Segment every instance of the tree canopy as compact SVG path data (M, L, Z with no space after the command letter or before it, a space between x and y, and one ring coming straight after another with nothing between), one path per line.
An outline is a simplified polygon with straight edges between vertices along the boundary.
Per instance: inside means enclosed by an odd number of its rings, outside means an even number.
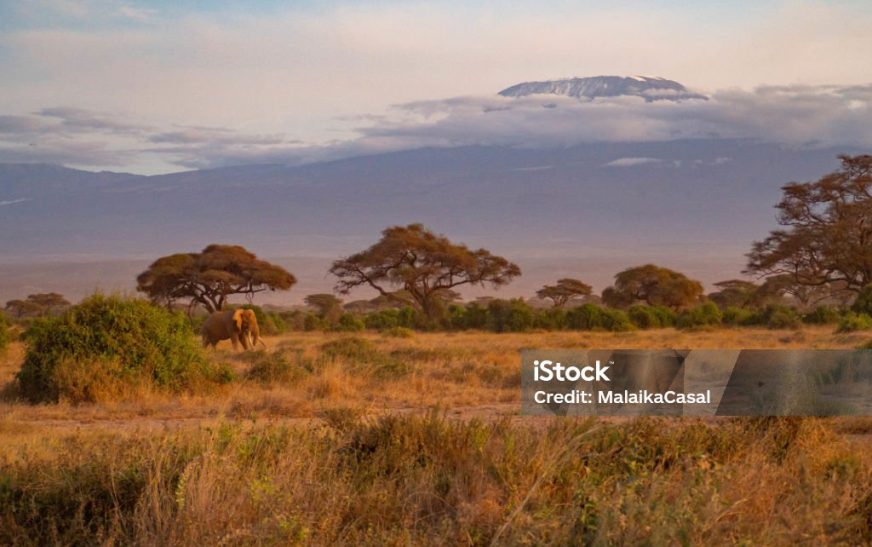
M345 295L358 286L369 286L386 298L417 307L430 319L435 318L448 291L464 284L498 287L506 284L521 274L520 267L502 257L494 255L485 249L472 250L462 244L454 244L444 236L435 234L417 223L406 226L396 226L385 229L380 240L364 251L333 262L330 272L338 277L336 290ZM391 287L404 289L405 293L394 291Z
M551 300L555 308L562 308L571 300L580 297L591 295L592 291L591 286L577 279L569 278L558 279L556 285L546 285L536 292L538 298Z
M315 308L319 317L328 321L333 322L338 320L342 313L342 300L332 294L326 293L317 293L308 295L304 299L304 303L308 306Z
M626 269L616 275L614 285L603 291L603 300L607 305L615 307L625 307L641 302L650 305L661 305L676 309L686 308L699 302L703 293L703 286L699 281L693 280L678 272L651 264Z
M776 206L778 223L786 228L772 231L766 239L754 243L748 257L747 272L763 276L782 276L795 285L809 287L835 286L839 289L857 293L872 281L872 155L840 156L841 168L813 182L790 183L782 187L783 198Z
M753 282L737 279L732 279L713 283L718 290L708 294L708 298L721 308L734 307L752 307L756 306L761 295L760 291L761 287Z
M40 293L28 295L25 299L17 299L11 300L6 303L5 309L17 319L47 315L52 315L60 312L70 306L70 302L62 295L58 293L51 292L49 293Z
M161 257L151 264L148 269L137 277L137 290L147 294L152 300L171 307L178 299L189 299L190 305L201 304L209 313L223 309L229 296L242 293L250 298L256 293L271 290L289 290L296 282L294 276L281 267L259 259L242 246L211 244L200 253L180 253Z

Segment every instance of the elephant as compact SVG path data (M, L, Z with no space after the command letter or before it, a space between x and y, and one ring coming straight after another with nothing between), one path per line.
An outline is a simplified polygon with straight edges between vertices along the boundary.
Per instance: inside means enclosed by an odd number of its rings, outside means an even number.
M265 347L267 346L260 337L260 332L254 311L249 309L214 311L205 321L200 331L202 339L203 347L216 347L219 341L229 339L232 344L234 350L238 350L238 344L240 341L244 350L253 349L258 341Z

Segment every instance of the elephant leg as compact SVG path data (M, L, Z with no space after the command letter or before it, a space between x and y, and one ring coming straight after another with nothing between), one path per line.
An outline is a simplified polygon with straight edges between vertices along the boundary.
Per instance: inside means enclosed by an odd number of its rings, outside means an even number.
M234 352L238 350L239 342L239 338L238 336L235 332L230 338Z

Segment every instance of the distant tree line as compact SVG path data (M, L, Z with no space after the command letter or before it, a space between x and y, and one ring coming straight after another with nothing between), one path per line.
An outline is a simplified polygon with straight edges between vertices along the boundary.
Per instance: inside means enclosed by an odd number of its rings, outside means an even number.
M306 310L259 312L267 329L330 329L341 330L405 328L434 329L484 329L498 332L537 329L591 329L622 330L676 326L686 328L720 325L764 325L786 329L804 323L838 322L844 331L872 326L872 155L841 156L841 169L812 182L785 184L777 218L782 227L752 245L745 273L757 280L733 279L715 283L716 290L706 295L701 283L679 272L649 263L617 272L614 283L597 296L583 279L565 277L540 288L532 300L489 298L463 303L457 290L465 286L500 288L522 274L518 266L500 255L453 242L419 224L386 228L377 242L361 252L336 260L328 271L337 278L334 292L306 295ZM137 277L137 288L158 305L191 311L198 306L209 312L224 309L233 295L243 295L251 306L256 293L289 289L297 282L294 276L281 267L263 260L241 246L212 244L199 253L179 253L159 258ZM6 303L6 314L14 320L55 313L70 304L58 293L45 293ZM344 303L339 297L364 286L378 293L375 298Z

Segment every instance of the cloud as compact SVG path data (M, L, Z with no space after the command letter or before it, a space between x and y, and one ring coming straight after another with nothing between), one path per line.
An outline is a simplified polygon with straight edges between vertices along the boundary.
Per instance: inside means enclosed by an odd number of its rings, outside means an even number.
M833 86L764 86L751 91L729 90L712 92L710 101L648 102L636 97L603 98L590 101L580 101L566 97L532 96L515 99L495 96L454 98L440 101L424 101L397 105L395 118L383 119L360 129L363 141L391 142L398 147L477 145L538 146L563 146L588 142L653 141L704 138L744 138L798 146L872 146L872 85L843 87Z
M30 201L30 198L21 198L17 199L13 199L11 200L0 201L0 206L6 206L24 202L29 201Z
M604 167L629 167L655 163L660 163L662 160L656 158L644 157L626 157L614 160L604 164Z
M588 102L559 96L502 97L495 95L412 102L395 106L388 115L356 117L358 136L325 143L307 143L281 133L244 132L224 127L171 125L164 127L142 123L127 116L70 107L43 108L30 115L0 115L0 161L43 161L82 166L122 167L131 163L153 163L186 168L204 168L253 163L276 163L293 164L424 147L476 146L557 147L596 142L634 142L710 138L750 139L793 146L872 147L872 85L862 86L763 86L751 91L729 90L712 92L708 101L697 100L648 102L638 97L599 98ZM613 160L607 167L627 167L660 162L657 158L636 157ZM716 163L729 162L730 158L717 158Z
M66 107L54 107L40 109L34 114L44 117L53 118L59 120L64 129L69 129L75 132L89 130L121 134L135 134L142 133L151 129L146 125L126 122L110 115L80 108Z

